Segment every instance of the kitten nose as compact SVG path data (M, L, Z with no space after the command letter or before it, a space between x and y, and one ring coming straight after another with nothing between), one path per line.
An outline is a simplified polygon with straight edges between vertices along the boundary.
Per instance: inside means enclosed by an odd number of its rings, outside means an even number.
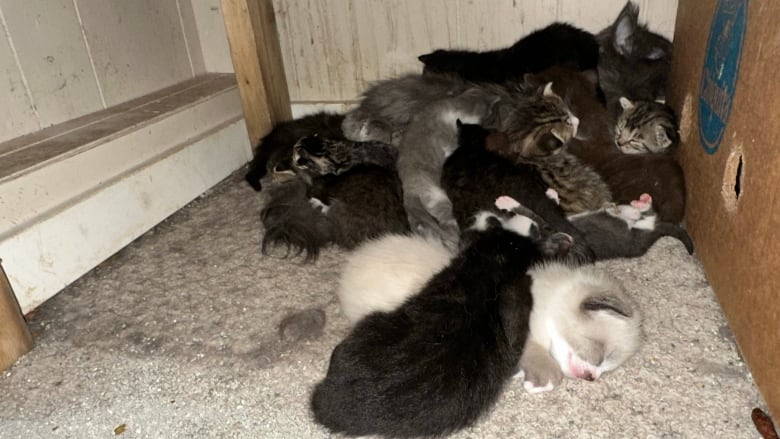
M582 378L588 381L594 381L595 379L595 377L591 374L592 373L588 371L583 374Z

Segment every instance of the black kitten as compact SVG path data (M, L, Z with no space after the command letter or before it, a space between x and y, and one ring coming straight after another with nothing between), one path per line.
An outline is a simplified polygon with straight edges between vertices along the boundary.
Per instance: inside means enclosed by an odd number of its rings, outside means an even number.
M481 52L462 50L448 50L440 49L417 57L424 65L423 74L436 73L455 74L466 80L478 82L501 82L520 79L526 73L535 73L554 65L565 66L579 70L593 69L597 66L599 53L598 44L593 34L565 23L554 23L544 28L537 30L527 35L508 48Z
M466 223L476 212L493 208L493 203L499 196L506 195L510 196L541 217L552 229L569 234L574 238L574 244L568 257L578 262L591 262L596 259L593 251L588 247L583 234L568 221L562 208L546 195L547 187L535 167L522 163L516 164L486 149L486 143L494 141L506 141L500 133L491 133L481 126L472 124L463 124L458 121L458 147L444 163L441 183L452 202L454 215L461 228L467 227Z
M410 231L401 195L401 184L396 172L377 165L360 164L339 175L313 176L309 185L299 176L291 176L289 181L271 186L261 216L265 231L262 245L264 254L269 254L272 248L279 246L286 248L288 256L304 254L306 263L315 261L323 247L333 244L350 249L366 240L387 233L404 233Z
M270 133L261 139L260 144L254 147L255 155L249 166L245 179L256 191L262 191L261 179L268 173L290 171L293 146L301 137L317 134L335 140L344 138L341 128L344 115L321 112L293 120L282 122L276 125Z
M393 312L375 312L360 320L352 331L332 352L326 378L312 391L311 406L316 420L332 431L353 435L382 435L396 437L438 436L450 433L473 424L494 404L505 384L515 373L528 335L529 316L532 308L531 279L526 273L533 264L544 259L538 243L526 236L530 230L521 231L516 220L505 221L489 213L476 223L476 229L464 232L465 249L419 291Z

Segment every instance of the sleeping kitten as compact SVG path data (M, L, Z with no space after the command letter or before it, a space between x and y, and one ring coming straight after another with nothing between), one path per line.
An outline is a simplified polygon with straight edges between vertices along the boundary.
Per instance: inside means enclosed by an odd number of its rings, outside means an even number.
M617 281L598 272L592 267L575 267L559 263L548 263L534 268L529 271L533 279L532 288L534 303L530 319L530 331L521 360L521 366L525 389L532 393L551 390L561 382L563 376L591 381L623 364L638 348L641 336L641 322L635 304ZM636 212L629 209L617 209L614 213L610 211L606 216L618 220L625 229L623 218L628 218L635 227L653 227L653 220L639 217L638 213L651 209L649 197L644 197L635 203ZM510 196L500 196L495 203L497 208L520 215L528 210ZM554 192L548 192L548 196L554 196ZM593 218L593 213L584 217Z
M517 154L510 145L509 141L500 136L496 136L496 140L489 144L489 150L506 159L516 163L526 163L532 165L538 171L545 183L556 191L560 205L564 211L568 215L595 210L610 202L612 198L611 192L604 181L593 169L579 161L577 157L565 151L559 150L547 155L540 154L532 157L524 157Z
M562 65L577 69L595 69L598 61L598 43L592 34L565 23L554 23L535 31L522 38L510 47L496 50L479 52L464 50L451 50L439 49L427 54L421 55L417 58L424 64L423 74L440 73L454 74L468 81L501 83L506 81L521 79L525 73L534 73L554 65Z
M672 108L662 102L646 101L633 102L622 96L619 101L623 110L617 120L615 138L616 145L623 153L630 154L667 152L675 149L679 143L679 137L677 119Z
M597 260L632 257L638 257L644 255L655 242L662 237L669 236L676 238L682 242L689 254L693 254L693 242L686 230L675 224L658 221L655 213L652 208L652 197L647 194L642 194L638 200L633 200L631 204L619 205L612 203L607 203L602 208L569 216L568 218L579 230L583 232L589 246L594 251ZM505 203L509 210L529 216L542 225L542 220L526 210L516 211L509 203ZM554 190L550 189L547 195L557 201L557 195Z
M547 262L528 270L532 280L533 307L529 321L529 333L520 362L525 389L531 393L553 390L561 381L563 376L591 381L623 364L636 352L642 339L641 318L638 307L619 282L590 266L573 267L559 262Z
M311 407L316 421L332 431L349 435L379 435L397 437L438 436L448 434L473 424L492 406L515 371L527 337L532 302L530 278L526 274L528 269L544 257L537 244L549 237L541 236L533 240L527 237L534 225L528 218L504 219L486 212L472 230L464 231L464 250L424 285L421 291L390 312L375 312L360 320L347 337L334 348L325 379L315 386L311 399Z
M458 123L458 147L444 163L441 183L452 202L454 215L460 226L464 228L469 220L477 211L494 208L493 200L502 195L510 195L541 217L553 229L568 234L574 238L574 244L566 259L578 262L592 262L595 258L593 251L589 248L583 234L567 220L562 208L544 194L548 188L535 168L525 163L515 164L490 151L490 144L495 141L506 141L502 134L492 133L479 125Z
M615 146L612 120L604 108L598 101L594 75L560 68L552 68L535 75L528 75L526 79L530 84L543 84L552 80L554 90L568 102L573 112L582 118L577 136L567 143L566 151L578 157L582 162L591 167L600 175L611 191L613 201L619 204L627 204L639 198L642 193L651 194L658 217L662 221L676 224L681 222L685 209L685 182L682 170L672 154L624 154Z
M302 176L310 182L314 176L333 175L339 175L359 164L374 165L394 171L398 155L397 148L389 144L375 141L365 142L356 142L344 139L330 139L315 135L301 138L294 144L292 158L293 167L298 174Z
M305 262L315 262L322 247L333 244L349 249L354 247L366 240L388 233L404 233L410 230L402 202L400 181L395 171L371 164L359 164L338 175L313 176L310 183L296 175L287 176L285 181L270 185L261 215L265 230L262 246L263 254L270 254L272 249L279 246L286 249L285 257L305 254ZM272 177L279 180L281 176L277 174Z
M598 65L599 83L606 99L608 109L614 121L621 111L619 97L626 97L633 101L652 101L665 98L672 57L672 43L664 37L648 30L647 25L638 23L639 8L635 3L628 1L617 17L614 23L601 31L596 36L600 48Z
M499 97L477 89L471 89L457 96L438 100L420 109L412 118L402 135L399 147L397 166L398 174L402 183L403 199L410 226L415 233L426 234L439 237L451 248L457 248L460 232L452 211L452 204L440 184L443 163L457 146L457 134L456 119L477 123L490 116Z
M434 101L457 96L470 88L465 82L452 78L441 76L423 76L412 74L380 81L373 84L364 91L360 104L354 109L347 113L342 124L343 133L348 139L356 141L378 141L398 145L404 130L415 114Z
M340 127L345 116L324 112L320 112L289 121L278 123L271 132L261 139L260 144L254 147L255 155L249 166L245 179L256 191L261 191L262 187L261 180L267 174L277 172L291 172L291 166L290 162L293 146L301 137L318 134L324 137L335 140L344 138Z

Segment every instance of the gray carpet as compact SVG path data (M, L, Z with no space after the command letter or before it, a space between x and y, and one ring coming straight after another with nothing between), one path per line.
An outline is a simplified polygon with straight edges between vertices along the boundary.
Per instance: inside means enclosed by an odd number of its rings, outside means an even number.
M333 292L345 252L329 248L315 265L263 256L259 252L261 198L242 181L240 171L177 213L41 306L29 319L37 347L0 376L0 438L121 438L326 438L329 434L313 422L307 407L310 389L325 373L330 352L347 331L347 320L341 315ZM622 280L640 303L644 316L645 340L638 354L618 369L594 383L569 380L549 394L526 395L520 381L511 382L493 410L478 425L452 436L458 438L650 438L759 438L749 416L753 407L766 408L737 350L724 319L697 259L687 254L680 242L664 237L642 258L612 261L599 265ZM294 335L281 336L278 326L285 315L310 308L322 308L327 318L323 333L317 339L296 341Z

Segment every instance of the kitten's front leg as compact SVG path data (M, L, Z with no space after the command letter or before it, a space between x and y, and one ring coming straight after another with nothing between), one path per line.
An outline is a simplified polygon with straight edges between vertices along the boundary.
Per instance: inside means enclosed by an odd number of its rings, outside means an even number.
M563 375L558 364L546 349L529 337L525 345L523 353L520 360L520 366L524 374L523 383L525 390L533 394L544 392L552 390L562 382Z

